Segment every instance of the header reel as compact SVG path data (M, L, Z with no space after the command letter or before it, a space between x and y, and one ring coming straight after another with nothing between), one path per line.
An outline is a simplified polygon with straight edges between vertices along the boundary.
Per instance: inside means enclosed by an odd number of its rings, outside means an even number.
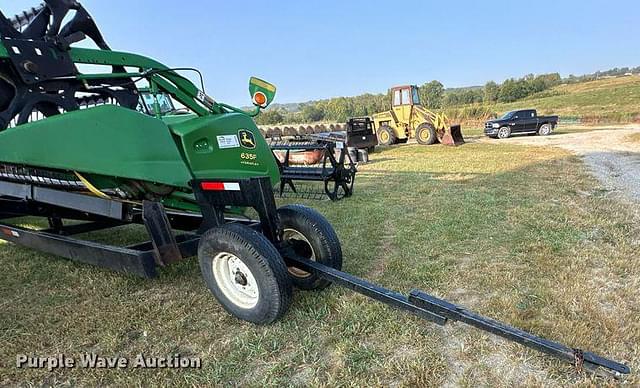
M47 0L39 7L33 8L9 19L0 11L0 36L3 44L9 55L9 60L0 60L0 130L27 123L34 113L39 113L45 117L50 117L61 113L80 109L78 98L95 97L93 98L113 101L118 105L134 109L138 102L138 93L133 81L129 78L86 79L80 80L74 77L80 73L70 55L71 45L88 37L102 50L111 51L90 14L76 0ZM112 73L126 73L124 66L112 66ZM62 26L63 20L72 12L76 12L71 20Z

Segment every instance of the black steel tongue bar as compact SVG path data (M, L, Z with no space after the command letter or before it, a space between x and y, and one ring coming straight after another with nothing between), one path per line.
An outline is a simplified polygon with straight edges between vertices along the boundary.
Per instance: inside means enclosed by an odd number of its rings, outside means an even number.
M630 374L630 369L626 365L607 359L590 352L569 348L564 345L545 339L486 317L481 316L465 308L435 297L419 290L412 290L408 298L411 303L428 311L434 312L455 321L459 321L510 340L569 362L577 366L594 371L601 367L622 374Z
M306 271L316 273L321 277L347 288L393 307L407 311L429 321L442 325L446 324L448 320L459 321L531 348L551 355L575 365L577 369L585 369L595 372L600 368L615 375L630 374L630 368L623 364L610 360L589 352L571 348L482 316L466 309L418 290L411 291L408 297L402 294L394 292L344 272L301 257L295 254L290 250L284 250L284 258L289 264Z

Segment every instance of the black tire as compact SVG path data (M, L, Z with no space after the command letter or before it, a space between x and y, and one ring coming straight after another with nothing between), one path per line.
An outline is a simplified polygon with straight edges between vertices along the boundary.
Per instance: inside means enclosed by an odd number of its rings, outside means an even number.
M236 224L229 224L222 227L212 228L202 236L198 249L198 256L203 277L209 289L225 310L239 319L258 324L269 324L282 317L288 310L292 297L292 286L286 265L277 250L265 236L244 225ZM230 275L232 265L230 260L237 263L236 258L250 271L238 269L233 280ZM244 286L257 289L257 296L246 294L238 288ZM228 268L224 268L224 263L220 260L228 260ZM250 301L246 303L241 303L243 297ZM223 270L229 270L227 276ZM229 259L229 253L233 258Z
M384 146L388 146L396 143L397 137L394 131L389 127L385 125L378 129L377 133L378 141L379 144Z
M506 139L510 137L511 137L511 128L507 127L509 126L503 126L505 127L501 127L498 131L497 136L498 139Z
M431 145L437 143L437 136L436 131L432 124L424 123L418 126L415 133L415 137L417 142L422 145Z
M300 205L288 205L278 209L281 230L285 241L293 242L294 249L300 255L330 267L341 270L343 260L341 246L337 234L329 222L319 213L313 209ZM294 285L298 288L304 290L319 290L328 287L332 282L319 278L316 274L306 272L294 267L289 267L289 274Z
M369 146L371 147L367 147L367 151L370 155L371 154L375 152L375 146Z
M543 136L547 136L551 134L553 130L553 128L551 124L546 124L548 123L541 125L537 132L538 135Z

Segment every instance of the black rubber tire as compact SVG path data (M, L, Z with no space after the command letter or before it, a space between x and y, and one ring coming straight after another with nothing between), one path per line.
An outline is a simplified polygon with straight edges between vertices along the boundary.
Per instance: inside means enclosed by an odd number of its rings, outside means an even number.
M422 145L434 145L437 141L437 136L436 131L432 124L424 123L419 125L415 132L415 137L417 142ZM427 139L422 136L425 135L428 134Z
M367 147L367 151L370 155L371 154L375 152L375 146L369 146L371 147Z
M330 223L319 213L314 209L301 205L286 205L277 210L281 228L286 238L287 230L294 230L306 238L309 244L301 242L296 250L298 254L310 258L315 253L315 261L338 270L342 268L343 259L341 246L337 235ZM312 273L306 273L293 267L289 269L289 274L294 285L298 288L304 290L319 290L327 287L332 283ZM308 249L310 244L312 251Z
M498 139L506 139L512 136L511 128L505 126L500 128L497 135ZM506 133L506 135L503 135L503 133ZM503 131L502 133L500 132Z
M393 129L385 125L378 129L377 133L378 143L381 145L385 146L389 146L395 144L397 139L396 135ZM384 135L386 134L387 136Z
M198 249L198 256L203 277L210 291L223 307L228 312L239 319L261 325L272 323L283 316L287 311L290 305L292 297L292 285L286 265L280 254L277 250L265 236L246 226L239 224L227 224L226 226L209 229L201 238ZM224 293L220 288L213 273L213 261L216 256L223 252L231 253L241 260L250 270L256 281L259 292L257 304L253 307L248 309L234 304Z

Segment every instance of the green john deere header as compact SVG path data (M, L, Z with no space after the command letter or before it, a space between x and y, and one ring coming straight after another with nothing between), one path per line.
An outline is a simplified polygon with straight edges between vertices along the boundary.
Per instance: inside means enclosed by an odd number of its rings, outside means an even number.
M61 1L56 6L66 6L77 11L75 18L63 27L47 29L51 11L47 6L34 9L21 19L0 23L0 36L13 38L0 46L0 176L17 180L43 180L54 185L90 191L97 195L133 201L148 199L160 200L167 206L185 210L196 209L189 182L195 179L214 176L221 179L269 176L275 185L279 180L279 170L271 151L251 118L274 100L276 87L258 78L251 78L250 89L255 111L248 112L217 102L186 78L155 60L134 54L112 51L104 40L93 20L81 5ZM155 96L167 94L187 109L189 113L150 116L141 112L138 87L145 86ZM87 37L97 45L97 49L76 48L71 45ZM87 72L84 65L100 65L104 72Z

